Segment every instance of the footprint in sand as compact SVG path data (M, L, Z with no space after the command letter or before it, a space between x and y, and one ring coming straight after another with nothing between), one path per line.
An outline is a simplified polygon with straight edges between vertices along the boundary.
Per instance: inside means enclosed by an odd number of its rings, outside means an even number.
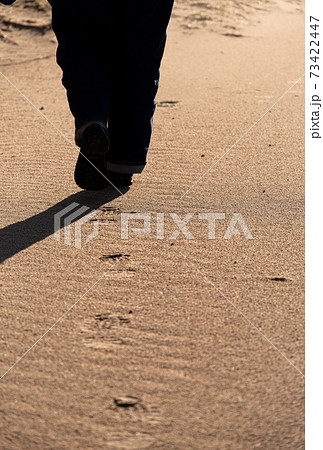
M267 279L271 280L269 281L283 282L292 281L284 277L272 277Z
M117 260L122 258L123 259L128 259L130 256L130 254L127 254L117 253L115 254L108 254L102 255L99 259L103 261L108 260Z
M96 315L90 320L86 320L82 327L82 330L86 335L83 340L84 344L89 347L96 349L106 349L111 348L116 345L125 345L127 342L127 325L131 324L131 319L125 316L110 314L112 313L101 313Z
M136 397L130 396L122 396L114 398L114 403L117 407L128 408L132 408L140 404L140 399Z
M176 101L161 101L157 103L157 106L160 107L174 107L180 102Z

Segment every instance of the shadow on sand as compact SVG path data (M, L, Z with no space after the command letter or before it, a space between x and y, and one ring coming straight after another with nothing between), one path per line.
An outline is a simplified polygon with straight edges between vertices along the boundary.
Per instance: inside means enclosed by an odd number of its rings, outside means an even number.
M71 223L75 222L85 215L105 204L117 198L122 194L125 194L130 188L122 188L119 193L114 187L109 187L101 191L81 191L66 198L55 205L44 211L27 219L10 225L0 230L0 263L13 256L21 251L46 238L54 233L54 220L54 216L65 208L69 206L74 202L89 208L83 215L78 215ZM60 222L59 228L63 228L63 221Z

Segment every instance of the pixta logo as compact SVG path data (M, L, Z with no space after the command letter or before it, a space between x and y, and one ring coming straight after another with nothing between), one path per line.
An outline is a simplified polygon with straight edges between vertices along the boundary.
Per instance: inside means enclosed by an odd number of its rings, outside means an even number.
M95 218L100 212L96 210L92 210L88 206L83 206L75 202L72 203L72 204L62 210L58 213L54 215L54 239L61 242L61 236L62 232L65 245L74 245L75 248L80 249L82 248L82 226ZM93 231L89 234L85 236L85 243L87 243L94 239L99 233L99 224L97 221L93 221ZM74 225L74 238L72 242L72 225Z

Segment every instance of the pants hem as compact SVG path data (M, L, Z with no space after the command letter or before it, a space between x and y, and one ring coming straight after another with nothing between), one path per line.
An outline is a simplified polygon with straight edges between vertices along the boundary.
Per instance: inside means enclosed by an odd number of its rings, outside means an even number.
M146 164L137 164L117 163L107 161L107 170L120 173L128 173L126 174L141 173L144 169Z
M90 126L94 124L98 124L99 125L103 128L106 129L106 125L101 121L99 120L88 120L79 128L76 130L75 135L75 142L77 146L81 147L81 146L83 135L86 129Z

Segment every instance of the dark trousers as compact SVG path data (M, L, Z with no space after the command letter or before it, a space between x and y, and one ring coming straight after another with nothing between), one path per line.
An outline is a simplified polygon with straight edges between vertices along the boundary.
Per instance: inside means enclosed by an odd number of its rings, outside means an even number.
M110 139L110 149L107 162L120 167L125 166L134 166L134 172L140 172L144 167L151 137L153 117L156 103L155 99L159 83L159 71L166 40L166 30L169 22L174 0L52 0L53 28L58 40L57 61L63 71L63 84L66 88L70 108L75 120L77 130L90 121L99 121L108 124Z

